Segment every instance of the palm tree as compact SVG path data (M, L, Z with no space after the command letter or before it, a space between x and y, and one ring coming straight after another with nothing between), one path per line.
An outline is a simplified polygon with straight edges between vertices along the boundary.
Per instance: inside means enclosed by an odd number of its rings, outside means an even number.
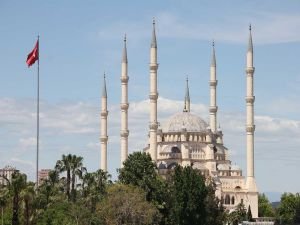
M24 204L24 210L25 224L28 225L30 224L31 216L33 212L32 212L34 196L35 196L34 183L30 182L24 187L24 188L21 192L21 196L23 200Z
M18 225L20 224L19 219L19 207L21 199L20 196L21 192L26 186L26 180L27 178L25 174L22 174L18 172L14 172L12 175L11 182L8 182L9 188L10 191L13 197L13 208L12 225Z
M0 196L0 203L1 211L2 225L4 224L4 209L7 204L8 200L9 192L9 190L4 187L2 189L1 187Z
M76 181L76 175L80 175L81 173L81 169L83 165L83 158L79 156L78 158L76 155L72 155L71 164L71 189L72 197L73 201L75 201L76 195L75 185Z
M112 182L110 181L111 175L107 173L109 172L107 172L100 169L95 172L95 179L97 190L101 193L99 194L104 194L105 192L106 186Z
M65 172L67 173L66 184L66 191L68 199L69 201L70 199L70 189L71 177L72 159L72 155L70 154L66 155L62 155L62 159L57 161L55 168L55 170L59 172L60 173Z

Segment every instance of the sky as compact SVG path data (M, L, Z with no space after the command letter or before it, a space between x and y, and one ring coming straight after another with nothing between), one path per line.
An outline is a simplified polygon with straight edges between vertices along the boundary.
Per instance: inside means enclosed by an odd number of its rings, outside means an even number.
M191 111L208 122L209 88L209 68L211 57L212 40L215 40L218 85L217 89L218 119L224 135L224 144L228 148L232 163L240 166L246 176L245 93L245 67L248 38L248 27L251 22L254 47L255 118L256 129L255 136L255 174L259 192L300 192L299 172L300 166L300 104L298 99L300 95L300 29L300 1L259 0L195 1L172 0L134 1L98 1L94 0L80 1L33 1L0 0L0 85L0 167L11 165L26 173L31 181L35 178L36 129L37 64L29 68L25 64L27 55L33 48L39 34L40 38L40 168L53 168L56 162L64 154L72 153L84 157L84 163L90 172L99 168L100 160L99 128L100 124L100 101L104 71L107 77L108 103L109 116L108 169L116 180L117 174L116 169L120 167L120 82L123 39L126 32L129 67L129 131L129 152L140 151L146 145L149 119L149 54L153 17L156 21L159 65L158 74L158 120L162 124L174 113L182 111L183 107L185 80L188 75L190 83Z

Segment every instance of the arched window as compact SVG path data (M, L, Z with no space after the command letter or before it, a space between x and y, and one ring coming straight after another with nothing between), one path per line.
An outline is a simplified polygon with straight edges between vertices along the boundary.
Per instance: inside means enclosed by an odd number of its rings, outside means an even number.
M235 203L235 199L233 195L231 199L231 204L234 205Z
M230 197L231 196L227 195L225 197L225 205L229 205L230 203Z
M180 149L176 146L174 146L171 148L171 152L174 153L181 153Z
M167 166L168 169L174 169L176 167L177 163L175 162L172 163Z

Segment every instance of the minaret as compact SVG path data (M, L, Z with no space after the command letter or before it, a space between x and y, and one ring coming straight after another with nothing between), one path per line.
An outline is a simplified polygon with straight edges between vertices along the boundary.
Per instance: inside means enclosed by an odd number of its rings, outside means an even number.
M246 111L247 113L246 118L246 122L247 144L247 182L248 188L256 192L256 188L254 176L254 133L255 129L254 120L254 102L255 100L253 84L253 77L255 68L253 66L253 49L251 29L251 25L250 24L249 30L250 34L249 35L249 40L247 54L246 80L247 89L246 94Z
M128 79L129 81L128 72L128 66L127 53L126 40L126 36L125 34L124 40L124 44L122 60L121 79L121 130L120 134L121 138L121 167L123 166L123 162L127 159L128 153L128 138L129 134L128 125L128 110L129 106L128 99Z
M101 101L101 134L100 138L101 146L101 163L100 167L103 171L107 171L107 143L108 139L107 132L107 118L108 114L107 107L107 96L106 83L105 72L104 74L103 85Z
M155 28L155 21L153 18L153 25L152 38L150 52L150 92L149 96L150 100L150 122L149 126L150 146L150 154L153 161L157 161L157 129L158 125L157 118L157 101L158 97L157 86L157 71L158 67L157 58L157 46Z
M214 42L213 40L212 47L212 58L210 68L210 106L209 110L210 114L210 127L212 132L215 133L217 129L216 127L217 125L217 112L218 108L216 104L216 89L217 85L216 74L216 62L215 51Z
M186 84L185 97L184 108L183 112L190 112L190 97L189 92L188 77L186 80Z

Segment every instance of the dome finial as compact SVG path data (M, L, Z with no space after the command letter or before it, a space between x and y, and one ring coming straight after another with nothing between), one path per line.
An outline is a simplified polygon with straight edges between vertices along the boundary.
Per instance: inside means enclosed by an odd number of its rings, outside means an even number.
M186 78L186 84L185 97L184 108L183 112L190 112L190 101L189 88L188 79L188 75Z

